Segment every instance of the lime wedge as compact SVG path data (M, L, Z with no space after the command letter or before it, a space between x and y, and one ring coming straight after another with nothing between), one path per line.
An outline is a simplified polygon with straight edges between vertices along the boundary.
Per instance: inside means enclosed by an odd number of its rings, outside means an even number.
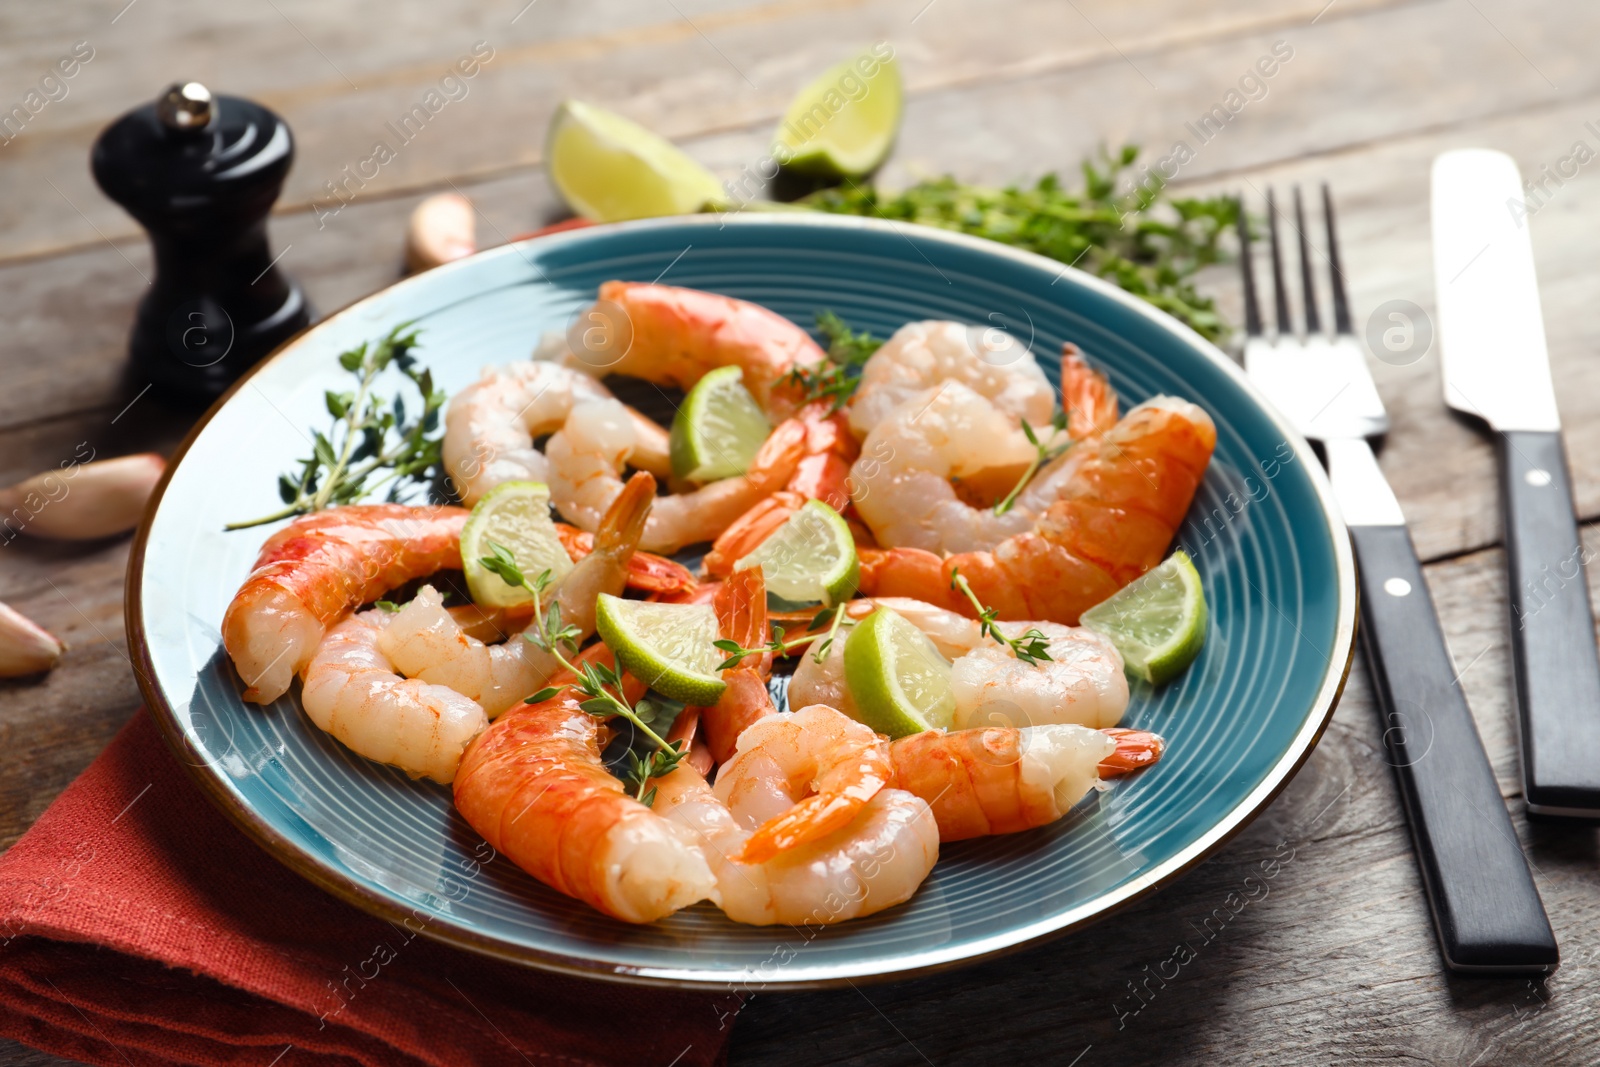
M751 394L742 384L742 369L737 366L724 366L707 373L691 389L674 417L670 437L670 458L674 475L699 484L743 474L771 432L771 427Z
M859 565L853 534L840 514L822 500L812 500L807 502L752 552L735 563L735 571L757 566L762 568L768 591L787 600L799 602L820 602L826 606L832 606L850 598L859 586Z
M845 642L843 657L846 680L860 720L876 731L895 739L932 728L949 728L956 708L951 683L951 667L928 637L891 609L880 608L855 627Z
M714 705L726 687L716 668L725 657L713 646L718 637L718 620L710 604L674 604L629 600L607 594L599 594L596 611L596 627L599 635L628 673L664 695L697 707Z
M902 107L902 84L892 52L884 59L873 50L834 66L803 89L793 100L776 130L774 152L785 168L797 173L826 178L860 178L874 171L888 155L900 123Z
M1160 565L1081 615L1081 623L1109 637L1124 657L1127 674L1160 685L1183 671L1196 658L1204 644L1208 611L1200 576L1185 552L1177 551Z
M547 569L557 581L570 571L574 565L561 543L551 518L548 488L542 483L518 481L503 483L481 498L472 510L461 534L461 550L465 577L471 597L481 607L508 608L531 604L534 598L525 588L510 586L478 561L491 554L490 541L510 549L521 572L531 582Z
M552 120L546 139L546 168L553 183L574 211L589 219L604 222L699 211L709 203L722 203L728 197L721 183L708 170L665 139L616 114L576 101L566 101L558 108Z

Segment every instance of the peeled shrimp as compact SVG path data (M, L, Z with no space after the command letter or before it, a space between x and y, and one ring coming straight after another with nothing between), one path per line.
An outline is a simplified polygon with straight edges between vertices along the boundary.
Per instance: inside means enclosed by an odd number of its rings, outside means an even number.
M516 702L544 687L561 668L558 657L515 632L503 643L491 646L465 634L460 623L443 608L438 593L426 586L390 621L379 646L405 676L446 686L479 702L490 718L497 717ZM593 631L596 602L601 592L619 595L624 588L630 560L654 500L655 481L642 471L631 479L604 515L592 550L560 580L554 598L563 624L576 626L584 637Z
M592 529L622 488L621 470L633 455L638 437L624 407L614 399L577 404L561 430L552 436L546 447L552 502L565 518L583 529ZM744 475L714 481L693 491L660 497L647 523L639 545L649 551L672 552L691 544L712 540L759 500L782 487L802 455L807 437L805 425L796 419L781 424L765 442Z
M898 739L889 746L894 773L893 785L929 801L943 841L1014 832L1045 825L1061 817L1100 781L1099 764L1115 754L1118 743L1104 732L1074 725L1054 724L1021 728L995 728L952 731L931 730Z
M863 551L861 589L871 595L912 596L971 615L973 607L950 587L957 568L981 602L1006 619L1037 619L1075 625L1081 613L1161 562L1203 478L1217 437L1211 416L1194 404L1170 397L1157 397L1134 408L1103 436L1077 445L1061 459L1071 464L1052 504L1045 508L1030 529L1003 540L991 550L975 549L942 558L934 552L913 548Z
M858 438L863 438L907 399L950 381L959 382L985 398L1010 417L1013 426L1022 418L1039 428L1049 424L1054 408L1054 391L1031 351L1003 329L932 320L908 323L895 332L866 362L849 407L849 423Z
M715 793L737 817L755 829L737 858L747 862L761 862L783 851L821 838L849 824L889 779L887 745L870 728L825 705L810 705L792 713L765 717L740 732L734 757L719 770Z
M461 567L459 537L468 512L458 508L382 504L345 506L303 516L272 535L262 547L253 570L228 607L221 628L225 648L247 686L242 698L255 703L268 704L286 692L294 675L308 665L328 627L359 606L406 582L444 569Z
M596 375L619 374L688 390L707 372L722 366L737 365L743 370L743 383L774 423L791 416L801 404L801 390L785 380L793 370L820 364L825 355L804 329L773 311L747 301L691 289L633 282L609 281L600 286L598 302L579 317L586 325L579 348L566 355L566 364Z
M847 825L819 838L777 852L759 863L736 858L747 854L753 816L736 816L696 770L683 763L674 772L654 782L657 793L655 809L665 818L692 831L700 841L716 882L715 901L731 920L751 924L829 924L876 913L910 899L938 859L939 831L927 802L901 789L885 788L873 793Z
M894 610L928 636L943 655L952 660L951 683L955 704L951 725L955 730L995 726L1018 727L1049 724L1074 724L1098 729L1117 725L1126 711L1129 695L1122 658L1110 641L1095 631L1044 622L1009 622L999 624L1008 637L1016 638L1031 628L1041 631L1050 660L1031 665L1017 660L1010 649L982 636L977 621L927 603L899 598L852 602L848 614L859 619L878 607ZM789 699L795 703L823 702L854 716L856 706L845 680L842 639L836 639L820 662L809 652L802 656L789 685Z
M478 703L446 686L401 677L380 646L389 618L381 609L358 614L334 626L322 640L304 671L301 703L308 717L319 727L362 756L399 767L414 776L425 776L446 785L453 781L463 750L487 725L486 713Z
M573 369L550 362L525 361L484 369L479 379L453 396L446 410L443 460L458 496L469 506L500 483L516 480L548 481L548 461L534 445L534 439L560 429L576 403L610 398L611 392L592 378ZM663 477L670 474L667 432L632 409L624 408L634 429L633 466Z
M490 725L466 751L454 781L454 801L465 820L495 848L542 882L613 917L635 923L651 922L717 893L717 883L696 834L632 798L601 761L601 750L610 733L568 691L541 704L516 706Z

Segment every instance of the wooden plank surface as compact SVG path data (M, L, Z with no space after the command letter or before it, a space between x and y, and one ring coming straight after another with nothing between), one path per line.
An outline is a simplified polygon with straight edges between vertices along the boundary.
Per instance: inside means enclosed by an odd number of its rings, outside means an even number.
M737 2L335 5L292 2L224 8L177 0L0 10L0 103L8 107L78 40L92 41L96 56L0 155L1 479L53 466L87 441L101 455L172 446L186 419L125 380L120 362L127 326L151 268L138 230L91 186L84 161L97 129L175 76L196 76L281 109L295 126L302 152L274 225L274 241L319 308L334 309L396 278L404 217L423 192L456 185L479 203L484 244L530 228L560 212L537 165L545 119L570 94L619 108L677 139L725 178L763 157L772 124L792 90L855 43L888 38L902 59L911 93L897 154L882 179L894 186L934 172L994 183L1073 166L1100 143L1197 141L1187 128L1278 40L1295 56L1177 178L1184 188L1249 192L1328 179L1337 195L1358 326L1390 299L1433 310L1427 203L1427 164L1442 149L1482 143L1510 151L1531 175L1583 142L1600 150L1600 76L1589 56L1600 10L1569 0L1250 0L1240 3L1013 0L781 0ZM1395 424L1382 460L1411 523L1468 694L1564 948L1563 971L1544 985L1442 977L1368 689L1359 665L1327 737L1285 795L1227 849L1154 899L1072 938L947 976L819 994L757 994L734 1026L733 1063L1082 1063L1319 1063L1374 1059L1485 1064L1600 1062L1594 971L1600 964L1595 832L1526 825L1516 783L1493 458L1481 435L1442 409L1435 351L1404 365L1373 364ZM0 596L70 641L63 667L41 680L0 686L0 847L16 839L138 706L119 615L125 540L83 546L0 545ZM1582 516L1600 519L1600 326L1592 318L1592 236L1600 227L1600 166L1587 165L1531 220L1556 380ZM320 224L310 201L476 39L493 41L497 58L354 204ZM1281 845L1293 853L1270 888L1207 941L1192 930ZM1182 940L1198 947L1175 979L1152 979ZM1238 284L1222 269L1207 284L1236 318ZM7 1044L0 1063L60 1062ZM1149 981L1142 1003L1126 985Z

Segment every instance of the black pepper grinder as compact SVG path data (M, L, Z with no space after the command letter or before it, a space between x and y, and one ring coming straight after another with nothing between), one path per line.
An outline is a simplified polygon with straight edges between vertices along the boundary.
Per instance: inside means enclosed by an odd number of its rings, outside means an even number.
M269 109L242 98L212 95L202 84L191 82L172 85L158 100L129 112L103 131L91 150L91 168L98 185L149 231L157 274L139 309L130 340L131 371L170 395L211 398L219 394L252 365L311 321L312 312L299 285L276 268L267 239L266 220L293 160L293 137L283 119Z

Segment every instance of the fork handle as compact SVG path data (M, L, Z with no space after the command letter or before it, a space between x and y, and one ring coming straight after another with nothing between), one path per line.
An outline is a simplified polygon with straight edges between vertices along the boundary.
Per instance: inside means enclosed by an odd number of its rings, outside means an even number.
M1525 796L1530 813L1600 818L1600 663L1585 569L1587 558L1577 525L1567 465L1559 432L1508 431L1501 434L1501 482L1510 585L1511 629Z
M1350 532L1359 570L1362 647L1376 688L1387 757L1395 772L1442 952L1450 970L1483 974L1549 973L1560 960L1556 941L1456 675L1422 570L1405 525L1351 526Z

